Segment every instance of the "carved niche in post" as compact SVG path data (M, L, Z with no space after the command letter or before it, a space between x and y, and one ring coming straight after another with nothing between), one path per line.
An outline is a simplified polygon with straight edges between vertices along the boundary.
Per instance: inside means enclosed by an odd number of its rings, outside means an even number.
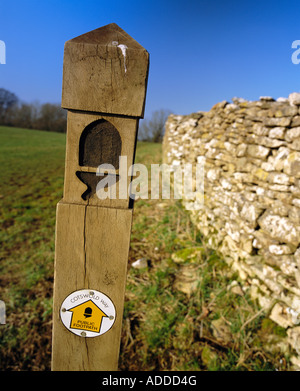
M80 137L79 146L79 166L81 166L82 170L76 172L77 177L87 186L87 189L81 196L83 200L87 200L95 194L97 185L99 182L107 173L104 174L85 171L84 168L91 167L96 168L103 164L112 165L116 171L119 169L119 157L121 156L122 146L122 140L119 132L113 124L104 119L100 119L93 122L84 129ZM118 181L119 177L117 174L116 181Z

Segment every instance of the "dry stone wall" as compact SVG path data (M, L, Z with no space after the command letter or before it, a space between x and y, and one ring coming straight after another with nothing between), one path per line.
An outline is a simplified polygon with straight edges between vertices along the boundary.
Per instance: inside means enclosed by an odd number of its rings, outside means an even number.
M269 310L270 318L287 330L289 344L300 354L300 115L300 94L294 93L287 98L273 99L269 97L262 97L257 101L248 101L238 98L233 98L231 103L224 101L215 105L209 112L199 112L184 116L172 115L168 118L163 144L164 162L175 166L181 163L195 163L205 159L204 202L200 209L191 211L194 220L210 245L221 253L233 269L237 271L251 291L252 297L257 298L261 306ZM300 363L300 357L294 356L295 365ZM184 205L191 201L183 200Z

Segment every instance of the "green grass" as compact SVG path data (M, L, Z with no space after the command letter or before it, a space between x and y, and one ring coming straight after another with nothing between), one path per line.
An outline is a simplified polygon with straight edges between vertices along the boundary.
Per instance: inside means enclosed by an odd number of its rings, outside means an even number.
M263 348L267 337L272 333L280 334L273 322L265 318L265 314L260 314L260 308L252 302L247 292L239 296L227 287L234 281L239 281L238 276L230 271L226 264L216 252L206 247L205 242L199 237L186 211L182 209L180 203L169 203L155 215L154 209L144 203L140 206L137 205L133 229L132 252L135 258L145 256L151 263L147 269L130 269L128 275L120 365L122 370L192 370L253 371L286 370L288 358L275 347L271 350ZM175 289L176 277L181 274L181 267L192 263L197 267L198 287L190 296ZM216 338L212 329L212 322L219 319L223 320L230 338ZM139 213L139 206L149 213ZM172 261L181 257L181 263ZM140 233L143 224L145 230Z
M1 203L0 220L1 224L0 239L1 244L0 255L0 279L1 285L0 298L5 301L7 308L7 325L0 328L1 369L44 369L49 368L51 333L52 296L54 246L55 208L57 203L62 196L63 186L65 143L65 135L56 133L21 129L0 127L0 136L1 144L0 162L2 169L0 173L1 187L0 191Z
M227 288L234 281L240 282L237 275L231 273L226 264L216 252L207 247L200 234L179 202L149 199L135 202L129 264L142 257L148 260L149 267L139 270L129 267L126 292L119 366L121 370L260 370L288 369L288 356L277 349L268 347L271 334L278 343L285 335L285 330L270 321L251 300L247 292L237 295ZM56 133L0 127L0 145L1 179L0 198L1 204L0 219L1 223L0 240L0 299L5 301L7 308L7 324L0 327L0 370L50 370L55 216L56 203L62 198L65 154L65 135ZM161 144L137 143L136 163L160 163L162 155ZM176 282L190 266L197 277L195 290L189 295L176 288ZM211 325L220 321L230 340L223 337L217 339Z

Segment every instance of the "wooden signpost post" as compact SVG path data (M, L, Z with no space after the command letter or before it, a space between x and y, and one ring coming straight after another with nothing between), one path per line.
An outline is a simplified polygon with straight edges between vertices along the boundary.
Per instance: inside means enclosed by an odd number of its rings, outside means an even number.
M134 159L139 119L143 117L149 64L149 56L146 50L114 23L71 39L65 45L63 75L62 106L68 110L68 115L64 194L63 199L57 204L53 324L52 357L52 370L117 370L119 351L130 236L133 210L128 190L124 193L124 174L127 178L129 167L134 163ZM113 188L117 197L99 197L99 191L112 193ZM126 167L120 168L120 156L125 157ZM106 185L99 190L99 184L102 180ZM112 166L115 170L110 172Z

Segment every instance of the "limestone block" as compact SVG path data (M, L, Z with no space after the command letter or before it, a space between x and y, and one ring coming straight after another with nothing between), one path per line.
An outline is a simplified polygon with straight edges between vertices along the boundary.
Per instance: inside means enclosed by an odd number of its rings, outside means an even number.
M261 168L265 171L270 172L275 170L274 166L271 162L267 161L269 162L263 162L261 166Z
M213 335L217 341L221 342L223 344L228 344L233 341L232 340L232 334L229 326L224 319L225 318L218 318L220 319L212 320L211 324Z
M269 133L269 137L273 139L274 138L279 139L283 139L284 137L285 132L286 128L284 127L277 127L270 129Z
M284 275L289 276L295 277L297 281L297 279L295 275L298 271L298 266L295 261L293 256L291 255L280 256L281 260L281 262L280 266L279 266Z
M294 326L294 324L292 320L292 316L287 312L287 307L282 304L278 303L276 303L273 308L270 315L270 319L272 320L279 325L284 328L288 328L289 327Z
M269 184L269 189L272 190L273 190L277 192L288 192L290 190L289 186L285 185L275 184L271 184L270 186Z
M257 200L257 197L256 192L252 192L248 191L245 190L243 193L244 196L246 200L251 201L249 202L253 202Z
M220 183L223 188L223 189L227 190L231 190L232 186L230 182L225 178L221 178L220 181Z
M286 145L286 141L275 138L273 138L265 136L259 136L252 134L248 136L247 136L245 140L247 143L251 144L255 144L263 146L270 148L278 148L278 147Z
M263 181L266 181L269 176L269 173L265 171L261 168L259 168L253 172L253 176L258 178L259 179Z
M205 157L208 158L212 158L212 159L217 157L218 154L219 156L219 150L215 148L209 148L205 154Z
M236 158L236 167L237 171L242 172L252 172L253 168L253 165L248 161L246 157Z
M274 100L275 99L269 96L261 96L258 98L262 101L273 102Z
M300 357L298 356L291 356L290 360L294 367L293 367L289 370L296 371L300 371Z
M294 279L293 279L289 276L285 276L282 272L277 278L278 282L282 287L283 288L291 293L292 293L297 296L300 297L300 289L298 289L297 284L296 284Z
M273 244L269 245L269 249L268 247L270 253L276 255L287 255L292 254L295 250L294 246L286 245Z
M236 242L239 242L240 238L240 227L236 222L232 221L229 221L225 223L225 229L227 233L231 238L233 240Z
M296 296L293 296L291 301L288 305L292 308L297 312L300 313L300 297Z
M269 190L266 194L271 196L269 197L276 199L274 200L279 200L284 202L288 204L292 202L293 196L290 192L290 187L287 187L288 191L285 192L284 190L278 191L277 192L274 187L274 190L275 191ZM273 186L285 186L283 185L270 185L270 187Z
M224 101L218 103L213 106L211 110L223 109L225 106L229 104L226 100L222 100Z
M297 116L293 117L292 122L290 126L292 127L296 127L300 126L300 117L299 115L295 115Z
M271 108L271 110L270 110L274 117L286 117L293 116L297 115L298 111L297 107L283 104L279 105Z
M282 217L286 217L289 216L289 212L291 207L290 206L286 204L281 201L273 201L272 205L272 209L273 213L278 215Z
M272 148L278 148L278 147L286 145L286 143L285 141L274 138L264 137L258 137L260 138L256 141L260 144L267 147Z
M264 127L265 126L270 126L274 127L281 126L286 127L284 126L289 126L291 122L291 118L290 117L272 118L265 117L263 120Z
M288 98L291 105L299 106L300 104L300 93L298 93L294 92L294 93L289 94L289 97Z
M266 211L258 220L260 227L273 238L285 243L289 243L293 244L297 246L300 242L299 228L291 221L287 217L283 217L276 215L274 215L272 211Z
M196 291L200 281L199 276L199 267L196 266L198 265L191 264L187 264L185 265L181 265L179 271L176 275L176 277L174 283L174 288L188 295L189 296L194 292Z
M215 181L219 179L220 173L220 169L211 169L207 171L206 176L210 181Z
M292 152L286 157L288 158L284 161L284 165L283 169L285 174L291 175L297 178L300 178L300 152Z
M278 172L271 172L268 176L267 181L274 184L287 185L290 183L290 177L286 174Z
M289 102L288 98L282 97L280 97L275 100L278 102L284 103Z
M292 142L293 143L289 145L291 149L293 149L297 151L300 151L300 138L295 140Z
M270 151L270 149L259 145L249 145L247 151L248 154L253 157L258 158L265 159L268 155Z
M241 248L246 252L249 254L251 254L253 252L253 248L252 239L247 238L243 237L242 236L241 243Z
M288 216L290 220L294 223L299 226L300 224L300 209L297 207L293 206L289 208Z
M253 133L259 136L267 136L269 134L270 130L270 128L264 126L260 123L254 123L252 129ZM300 122L300 118L299 116L299 120Z
M236 155L237 157L241 157L245 156L247 149L247 144L243 143L242 143L238 145L236 149Z
M278 148L278 150L273 151L271 156L268 157L268 163L270 163L272 168L273 169L269 171L282 171L284 166L284 163L290 152L289 148L283 147Z
M287 330L288 340L288 341L293 348L293 350L294 348L299 355L300 351L300 326L296 326L298 327L293 327ZM300 360L298 356L295 361L295 357L293 357L293 364L295 364L298 366L300 366Z
M300 208L300 199L296 198L292 201L292 205L296 206L296 207Z
M249 265L249 266L254 274L273 292L278 295L280 295L283 289L283 287L276 281L278 277L279 273L279 272L274 270L271 266L258 264L253 261L251 265Z
M289 141L289 142L294 140L298 138L300 138L300 126L296 127L294 127L288 130L287 131L285 136L285 140Z
M254 226L256 225L256 221L259 215L261 214L262 210L259 206L255 203L246 202L243 207L241 211L241 215L246 221L250 223Z

